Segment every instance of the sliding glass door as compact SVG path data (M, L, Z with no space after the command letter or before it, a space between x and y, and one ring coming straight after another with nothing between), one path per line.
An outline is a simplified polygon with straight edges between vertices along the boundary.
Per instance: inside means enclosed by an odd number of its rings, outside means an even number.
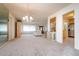
M0 46L5 43L8 39L8 22L4 21L0 21Z

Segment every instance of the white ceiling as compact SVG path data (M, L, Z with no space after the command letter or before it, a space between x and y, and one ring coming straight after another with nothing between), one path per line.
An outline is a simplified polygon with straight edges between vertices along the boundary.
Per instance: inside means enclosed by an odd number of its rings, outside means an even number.
M66 3L28 3L30 4L26 3L11 3L9 4L4 4L9 10L11 12L15 15L15 17L22 20L22 17L25 16L29 15L33 17L34 18L34 22L45 23L46 23L48 16L60 10L70 4Z

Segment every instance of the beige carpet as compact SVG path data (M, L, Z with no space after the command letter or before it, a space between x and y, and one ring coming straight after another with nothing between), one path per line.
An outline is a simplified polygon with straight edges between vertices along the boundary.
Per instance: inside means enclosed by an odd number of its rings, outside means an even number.
M68 56L73 55L79 55L79 51L78 51L71 47L67 45L62 45L56 42L49 39L47 39L43 37L36 37L32 35L24 35L20 38L16 39L12 41L7 42L7 44L6 44L1 48L0 49L0 55L5 56L59 56L64 55Z
M4 44L7 40L7 35L0 35L0 46Z

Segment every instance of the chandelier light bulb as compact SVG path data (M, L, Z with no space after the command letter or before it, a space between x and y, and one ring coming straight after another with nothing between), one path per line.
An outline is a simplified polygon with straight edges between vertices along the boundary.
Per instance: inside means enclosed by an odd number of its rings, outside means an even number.
M23 18L24 22L26 20L28 22L33 20L33 17L31 16L24 16Z
M26 20L24 16L23 18L24 22Z

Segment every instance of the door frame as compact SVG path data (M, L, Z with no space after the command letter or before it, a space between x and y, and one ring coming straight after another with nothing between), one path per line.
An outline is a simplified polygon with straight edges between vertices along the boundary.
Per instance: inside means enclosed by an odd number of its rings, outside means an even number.
M74 21L74 38L73 42L74 40L73 45L74 47L75 37L75 20L74 15L75 17L74 10L67 12L63 15L63 43L65 43L64 34L64 21L65 23L64 19L65 21L64 16L69 14L72 13L73 13L72 19L73 17ZM66 29L67 29L67 28L66 27Z

